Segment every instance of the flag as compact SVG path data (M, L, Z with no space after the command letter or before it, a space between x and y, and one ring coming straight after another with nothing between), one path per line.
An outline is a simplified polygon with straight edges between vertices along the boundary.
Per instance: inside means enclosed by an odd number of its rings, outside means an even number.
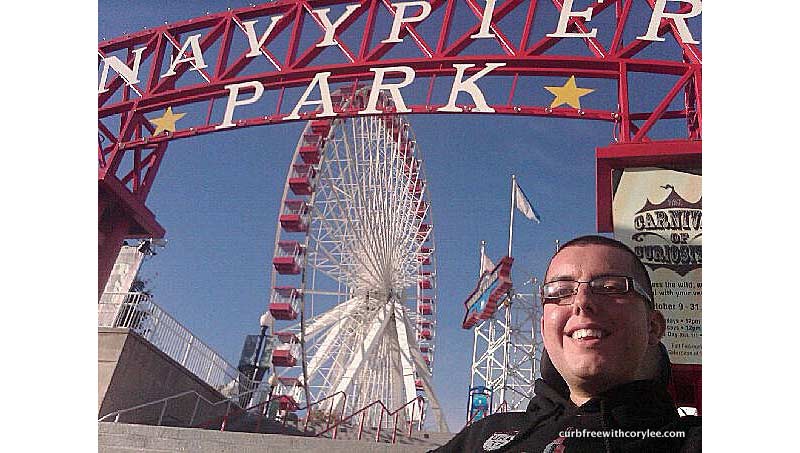
M481 259L481 275L485 272L490 272L494 269L495 265L488 256L484 254Z
M515 179L514 184L515 196L515 200L516 208L526 216L529 220L533 220L540 224L540 219L538 215L533 208L530 202L521 189Z

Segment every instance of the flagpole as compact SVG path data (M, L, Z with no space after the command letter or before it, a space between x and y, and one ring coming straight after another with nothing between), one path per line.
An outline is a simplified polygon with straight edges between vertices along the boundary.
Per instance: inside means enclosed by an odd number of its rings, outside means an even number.
M503 304L505 311L503 330L503 369L501 377L500 397L500 401L505 401L508 375L509 352L510 332L510 299L511 295L509 291ZM513 226L514 216L514 212L516 208L516 176L512 173L511 192L511 198L508 247L508 256L512 257Z
M516 177L512 173L511 196L510 219L509 227L509 231L508 252L507 256L511 257L512 255L513 226L515 205L516 189Z
M486 241L482 239L480 249L480 254L479 273L478 275L479 279L482 275L483 271L483 266L485 254L485 247Z

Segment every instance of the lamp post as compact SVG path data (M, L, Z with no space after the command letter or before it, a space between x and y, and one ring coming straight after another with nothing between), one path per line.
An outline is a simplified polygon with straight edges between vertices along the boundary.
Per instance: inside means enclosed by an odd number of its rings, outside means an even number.
M260 380L261 375L260 361L267 330L273 323L274 319L270 313L267 312L260 316L260 323L261 329L256 349L254 368L252 378L253 381Z

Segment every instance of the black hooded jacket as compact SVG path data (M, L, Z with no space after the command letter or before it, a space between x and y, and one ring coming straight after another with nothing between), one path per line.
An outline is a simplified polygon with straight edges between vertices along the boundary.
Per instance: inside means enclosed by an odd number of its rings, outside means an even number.
M674 402L666 390L670 369L666 351L662 348L662 373L657 379L623 384L591 399L579 407L570 401L568 386L552 365L545 352L542 362L542 379L537 379L534 386L535 394L525 412L510 412L495 414L474 423L460 432L450 442L434 451L439 452L511 452L546 453L701 452L701 417L691 416L679 417ZM574 432L573 436L565 435L567 430Z

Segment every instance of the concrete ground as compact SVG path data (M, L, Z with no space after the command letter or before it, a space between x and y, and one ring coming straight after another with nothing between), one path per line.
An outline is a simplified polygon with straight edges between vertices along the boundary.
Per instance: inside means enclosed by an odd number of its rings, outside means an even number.
M328 453L361 453L376 452L380 453L407 452L411 453L424 452L446 443L455 434L451 433L439 433L417 432L410 438L398 435L398 443L394 445L365 440L334 440L321 438L293 436L274 434L259 434L236 432L225 432L192 428L183 428L100 422L98 426L99 453L131 453L135 452L152 453L178 452L235 453L287 453L317 451Z

